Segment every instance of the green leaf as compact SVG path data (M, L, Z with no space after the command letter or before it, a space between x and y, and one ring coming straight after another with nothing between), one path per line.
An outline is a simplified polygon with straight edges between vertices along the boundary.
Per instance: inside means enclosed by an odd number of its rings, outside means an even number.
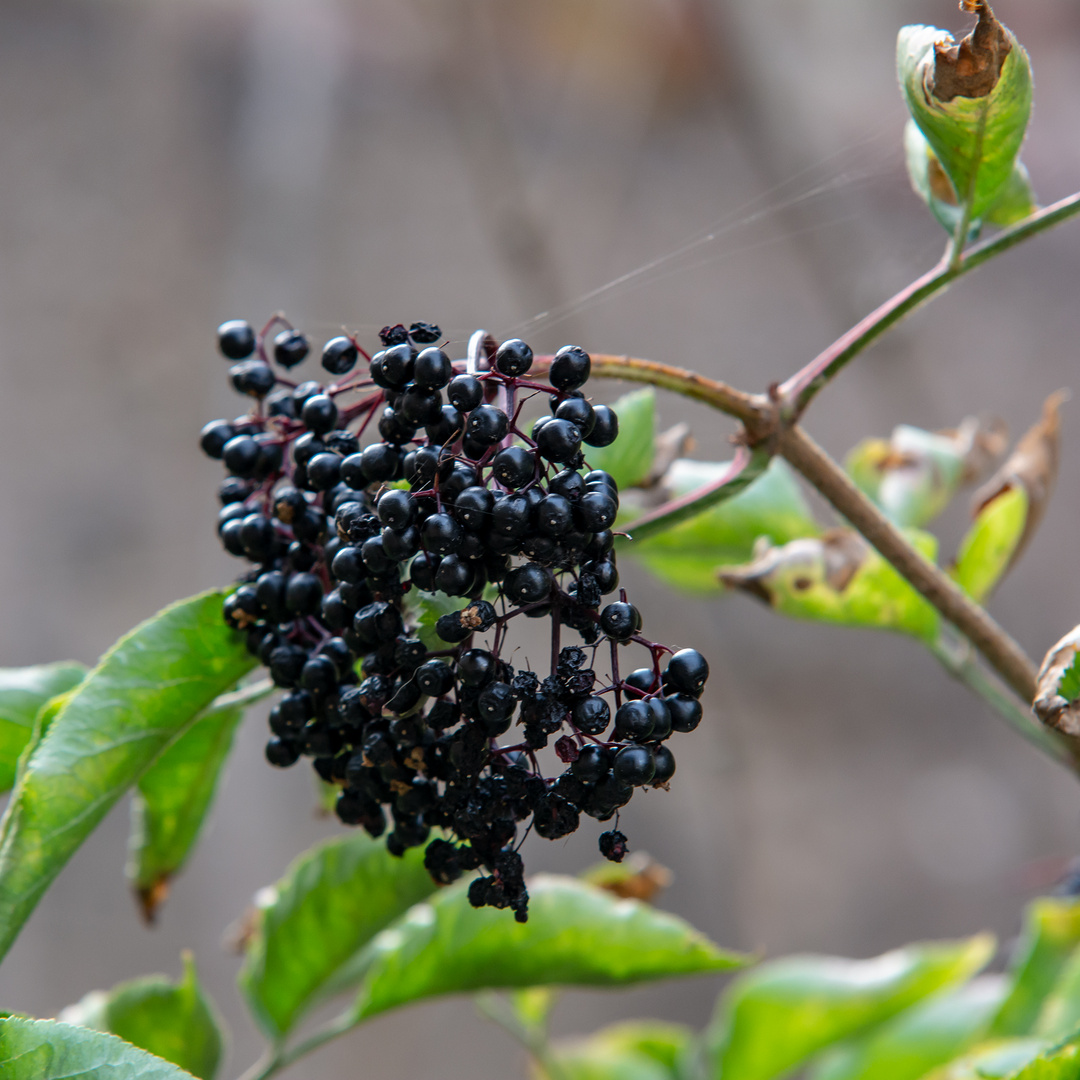
M911 115L928 142L952 186L960 205L970 200L970 219L982 219L1002 197L1017 161L1031 109L1032 81L1028 56L1012 33L998 23L987 5L982 3L978 26L959 48L969 50L968 77L956 77L957 69L950 63L946 49L953 42L949 32L926 26L906 26L900 31L897 53L898 77Z
M204 708L254 666L255 661L245 649L242 636L229 629L221 619L222 592L211 592L177 603L148 620L119 640L67 699L27 759L0 826L0 955L4 955L45 890L74 852L125 791L135 784L158 755L184 732Z
M391 856L383 843L361 834L353 834L318 845L295 860L279 883L260 894L257 924L247 946L244 965L239 977L240 986L259 1023L274 1040L283 1037L318 996L356 982L359 974L348 975L346 967L363 945L412 906L432 893L436 886L423 866L423 849L410 849L402 859Z
M949 235L954 235L963 214L951 185L935 153L913 120L909 120L904 130L904 148L909 177L914 188ZM1034 213L1037 208L1027 168L1018 160L997 199L985 216L990 223L1003 227L1017 223ZM980 231L982 222L976 219L970 226L968 240L975 240Z
M224 1040L216 1010L201 988L190 952L184 954L184 976L178 984L162 975L144 977L120 984L108 992L95 991L61 1013L60 1020L112 1033L132 1044L180 1067L201 1080L213 1080L221 1062Z
M160 755L140 779L132 803L132 824L127 871L147 920L152 922L159 904L166 898L170 879L181 869L193 849L213 801L221 771L231 749L235 732L248 705L276 689L268 682L218 699L187 731Z
M966 420L956 431L947 433L932 432L906 425L896 427L889 440L873 438L862 441L849 453L844 467L863 491L878 504L887 517L902 528L923 526L940 514L950 502L963 480L969 457L980 433L977 423Z
M546 985L616 985L729 969L745 962L743 957L721 950L684 921L634 900L624 900L575 879L543 874L530 880L529 921L518 924L509 912L489 908L475 909L468 902L466 882L442 891L371 941L370 964L351 1016L357 1022L409 1003L435 996L488 988Z
M961 544L953 576L959 585L977 602L981 602L988 596L1009 567L1024 535L1028 517L1029 499L1025 488L1017 484L992 500L981 509Z
M583 447L590 468L606 470L613 477L621 491L644 481L649 475L654 457L655 421L655 391L649 387L623 395L611 406L618 416L619 434L611 445L603 448Z
M1053 1042L1068 1038L1080 1029L1080 948L1076 948L1065 963L1055 984L1043 1003L1034 1030L1035 1034Z
M674 1074L647 1055L630 1049L616 1048L589 1040L561 1045L550 1053L551 1064L558 1069L536 1070L535 1075L544 1080L557 1076L559 1080L673 1080Z
M864 962L813 956L788 958L765 964L736 980L722 998L707 1037L713 1060L713 1076L727 1080L763 1080L782 1075L830 1045L854 1037L887 1020L936 991L966 980L987 962L995 949L991 935L980 935L963 942L913 945Z
M1080 1047L1074 1042L1064 1047L1050 1050L1028 1062L1016 1072L1010 1074L1009 1080L1078 1080L1080 1076Z
M904 1011L859 1043L833 1052L811 1073L811 1080L918 1080L935 1067L951 1060L963 1052L979 1038L1000 1005L1004 992L1003 979L987 975L953 991L934 995Z
M696 1041L693 1030L684 1025L652 1020L633 1020L615 1024L597 1031L588 1041L592 1045L605 1048L612 1053L630 1053L648 1058L660 1065L668 1072L677 1074L694 1052Z
M1019 1038L991 1041L977 1047L960 1058L929 1073L924 1080L1001 1080L1023 1076L1030 1080L1036 1079L1026 1072L1026 1067L1037 1060L1046 1045L1042 1040ZM1051 1080L1047 1076L1042 1080Z
M7 791L14 783L18 758L31 739L35 718L48 700L69 690L80 682L87 672L85 666L76 662L62 662L21 668L0 669L0 791Z
M715 593L722 589L716 573L719 566L743 562L751 558L757 538L764 537L777 546L799 537L816 536L820 531L791 468L782 459L774 459L763 475L734 497L657 535L625 543L620 549L642 561L650 571L669 585L697 593ZM729 467L724 463L705 463L679 459L673 464L665 479L672 496L680 496L707 484Z
M938 639L940 620L937 611L871 547L850 530L833 530L819 538L805 538L762 551L752 563L739 567L728 567L720 571L720 581L770 604L777 611L793 617L845 625L902 631L932 643ZM935 558L937 541L931 534L907 529L909 541L931 562Z
M1068 960L1080 943L1080 902L1055 898L1042 898L1030 904L1025 914L1025 923L1010 966L1008 993L990 1027L990 1034L998 1036L1028 1035L1034 1028L1044 1001L1059 978Z
M191 1080L191 1075L174 1065L127 1043L116 1036L52 1020L30 1020L12 1017L0 1021L0 1079L5 1080Z
M1072 661L1062 674L1057 687L1057 693L1068 701L1074 701L1080 698L1080 650L1074 656Z

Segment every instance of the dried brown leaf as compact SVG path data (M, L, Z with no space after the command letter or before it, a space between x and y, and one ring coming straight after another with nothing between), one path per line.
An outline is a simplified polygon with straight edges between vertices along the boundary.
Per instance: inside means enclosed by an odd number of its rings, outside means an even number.
M1026 491L1029 503L1024 531L1009 563L1010 567L1016 562L1039 525L1051 497L1059 468L1060 434L1060 407L1069 397L1068 391L1063 389L1052 393L1044 403L1041 418L1020 439L1013 452L999 469L973 496L972 517L976 517L995 499L1018 486Z
M1053 646L1042 663L1036 679L1036 695L1033 702L1033 709L1041 722L1072 737L1080 737L1080 700L1069 700L1057 691L1065 671L1074 663L1080 644L1080 627L1076 627Z
M1012 48L1008 35L984 0L963 0L960 8L979 17L973 30L959 42L951 45L935 44L935 65L932 89L933 96L944 103L959 97L976 98L988 96L999 80L1004 63Z

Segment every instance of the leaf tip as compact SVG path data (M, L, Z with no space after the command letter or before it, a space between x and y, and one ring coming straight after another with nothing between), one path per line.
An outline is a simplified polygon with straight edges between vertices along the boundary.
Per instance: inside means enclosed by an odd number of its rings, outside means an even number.
M171 885L171 879L169 875L163 874L158 876L148 885L138 886L135 891L140 913L146 926L152 926L156 924L158 912L168 897Z

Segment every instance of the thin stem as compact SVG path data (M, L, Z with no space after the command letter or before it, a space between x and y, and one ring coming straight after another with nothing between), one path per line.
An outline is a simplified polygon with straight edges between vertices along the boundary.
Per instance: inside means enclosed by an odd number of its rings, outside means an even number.
M783 427L777 434L777 451L805 477L911 585L969 640L1004 681L1028 704L1034 699L1036 667L1020 647L988 613L968 596L940 569L927 560L855 485L839 465L800 427Z
M542 1027L525 1025L508 1004L495 994L489 992L476 995L475 1002L478 1012L498 1025L527 1051L541 1068L548 1080L567 1080L566 1074L552 1054L545 1032Z
M958 648L940 641L927 647L949 673L977 695L1004 720L1006 724L1027 741L1059 762L1074 769L1077 762L1076 751L1065 738L1036 721L1031 712L1021 707L1016 698L980 667L969 642L958 642Z
M938 265L892 297L827 348L805 367L781 385L780 396L785 402L785 414L788 419L798 419L818 392L855 357L893 325L963 275L1020 243L1080 213L1080 191L1038 212L994 237L968 250L955 265L951 265L948 253Z
M762 447L752 451L744 446L739 446L732 461L717 479L682 496L660 505L621 529L629 540L640 540L671 527L737 495L761 475L771 459L771 454Z
M748 424L758 426L768 421L772 414L769 402L763 397L738 391L724 383L704 377L698 373L649 360L606 354L591 354L591 375L648 384L672 391L709 405ZM531 370L541 374L550 363L551 356L537 357Z
M949 269L955 272L961 265L971 223L980 165L982 160L982 151L989 111L989 99L984 99L978 122L972 159L975 163L968 180L967 190L964 194L961 216L955 229L948 260Z
M300 1042L290 1049L279 1046L268 1050L265 1055L242 1075L238 1080L266 1080L302 1057L353 1029L357 1025L351 1014L346 1012L315 1032L307 1039Z

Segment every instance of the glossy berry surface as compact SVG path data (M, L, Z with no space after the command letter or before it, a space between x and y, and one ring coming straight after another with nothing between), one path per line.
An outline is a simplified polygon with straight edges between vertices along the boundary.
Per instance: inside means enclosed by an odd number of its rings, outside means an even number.
M528 893L518 844L528 829L551 841L567 836L590 818L608 822L642 786L666 787L675 770L667 739L698 727L708 665L696 650L674 651L641 637L642 615L619 588L612 527L619 507L619 488L607 472L589 467L590 446L609 446L619 431L614 411L584 396L591 363L585 351L567 346L547 365L549 387L527 343L513 338L462 361L434 324L387 325L371 360L356 339L340 335L322 346L329 383L278 381L275 369L293 367L309 353L307 336L275 317L261 333L224 323L218 341L231 361L233 386L249 398L247 415L209 423L199 434L200 446L227 471L218 489L217 530L226 551L249 566L221 613L285 694L270 712L266 759L277 768L308 758L321 779L340 788L334 807L340 821L382 838L393 856L423 845L425 867L441 885L479 869L468 893L472 904L509 909L520 922L528 916ZM519 616L544 623L552 648L535 670L515 639ZM627 851L627 838L615 827L601 835L601 853L618 861ZM531 442L520 409L536 396L548 405Z

